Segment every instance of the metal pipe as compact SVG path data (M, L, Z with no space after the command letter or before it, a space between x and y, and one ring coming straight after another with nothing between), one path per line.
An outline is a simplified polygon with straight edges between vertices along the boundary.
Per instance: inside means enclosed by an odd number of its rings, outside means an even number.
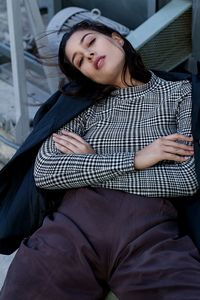
M26 67L29 68L40 75L44 76L44 72L43 67L37 60L34 55L26 51L24 51L24 55L25 63ZM11 59L10 49L10 45L0 42L0 54L1 54L6 57Z
M29 118L28 107L23 104L27 103L27 98L26 83L25 72L24 53L22 41L22 30L21 17L20 2L13 0L7 0L7 10L9 31L11 52L12 73L13 77L14 96L15 100L14 104L15 106L15 113L16 123L15 132L16 140L19 144L23 142L29 133L30 130L29 125Z
M15 143L11 141L4 137L5 136L0 135L0 141L12 148L16 150L19 148L19 147L20 146Z

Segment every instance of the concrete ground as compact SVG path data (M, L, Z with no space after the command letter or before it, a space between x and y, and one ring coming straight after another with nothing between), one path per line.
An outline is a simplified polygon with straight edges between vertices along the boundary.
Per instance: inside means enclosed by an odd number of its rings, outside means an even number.
M8 256L2 255L0 255L0 290L2 286L6 275L7 271L12 260L15 254L14 252L13 254Z

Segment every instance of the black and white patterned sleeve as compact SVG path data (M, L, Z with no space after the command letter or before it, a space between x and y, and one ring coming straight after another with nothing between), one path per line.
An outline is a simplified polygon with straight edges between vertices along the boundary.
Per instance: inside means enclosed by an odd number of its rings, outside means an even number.
M133 170L134 160L134 155L131 153L117 153L108 155L98 154L65 154L61 152L56 148L52 137L49 137L43 144L38 153L35 164L34 173L35 182L38 187L46 189L62 189L82 187L103 182L117 177ZM74 119L65 126L63 128L67 130L72 131L80 135L84 136L84 125L80 114L80 116Z
M142 171L142 178L145 178L145 174L149 179L149 184L154 184L157 182L159 196L175 196L192 195L198 190L198 185L195 171L195 167L194 156L190 156L185 162L179 163L164 163L159 164L152 168ZM189 82L183 82L180 88L178 100L177 115L176 114L177 126L177 133L185 135L190 136L192 135L191 130L191 112L192 108L191 91L191 86ZM150 174L154 171L154 175ZM154 181L151 179L154 178Z
M177 132L184 135L188 136L192 136L191 126L192 122L191 118L192 116L191 112L192 112L191 86L191 82L184 82L181 87L182 92L182 96L179 102L178 108L177 111ZM196 191L198 186L196 177L194 156L190 156L187 161L186 161L182 163L176 164L177 169L180 168L180 182L184 183L183 184L183 189L190 190L192 195ZM192 141L191 143L186 143L192 145ZM181 177L182 177L182 181L181 182Z
M177 113L177 132L184 135L189 136L193 135L192 134L191 129L191 115L192 107L191 83L186 81L181 85L182 97L179 98Z

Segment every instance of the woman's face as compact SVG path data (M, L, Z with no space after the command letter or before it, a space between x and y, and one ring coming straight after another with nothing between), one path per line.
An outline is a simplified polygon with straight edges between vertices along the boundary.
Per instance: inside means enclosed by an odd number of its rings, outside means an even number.
M107 36L98 32L90 30L81 30L72 34L66 44L65 51L66 55L69 60L79 71L92 80L99 83L103 84L107 84L115 86L123 86L121 78L123 68L125 61L125 54L123 49L123 45L124 41L120 36L115 33L112 34L112 37Z

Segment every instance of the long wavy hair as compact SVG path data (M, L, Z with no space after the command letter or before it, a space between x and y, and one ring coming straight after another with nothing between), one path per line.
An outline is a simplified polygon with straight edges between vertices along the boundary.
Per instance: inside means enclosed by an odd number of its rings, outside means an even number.
M107 97L116 87L109 85L104 85L93 81L84 75L71 63L66 55L65 51L65 47L67 42L72 35L74 33L81 30L91 30L105 35L111 37L113 32L116 32L124 41L123 47L125 54L125 61L122 74L122 81L128 86L125 79L126 70L128 69L132 78L141 82L146 83L150 80L151 74L144 64L140 55L132 46L129 41L125 38L117 31L112 29L101 23L89 20L85 20L81 22L74 25L69 31L64 34L60 43L58 54L58 63L61 70L70 82L71 81L75 83L73 89L67 89L66 91L64 84L60 83L60 88L63 93L72 95L77 96L84 96L88 95L88 90L92 96L95 100L101 99Z

